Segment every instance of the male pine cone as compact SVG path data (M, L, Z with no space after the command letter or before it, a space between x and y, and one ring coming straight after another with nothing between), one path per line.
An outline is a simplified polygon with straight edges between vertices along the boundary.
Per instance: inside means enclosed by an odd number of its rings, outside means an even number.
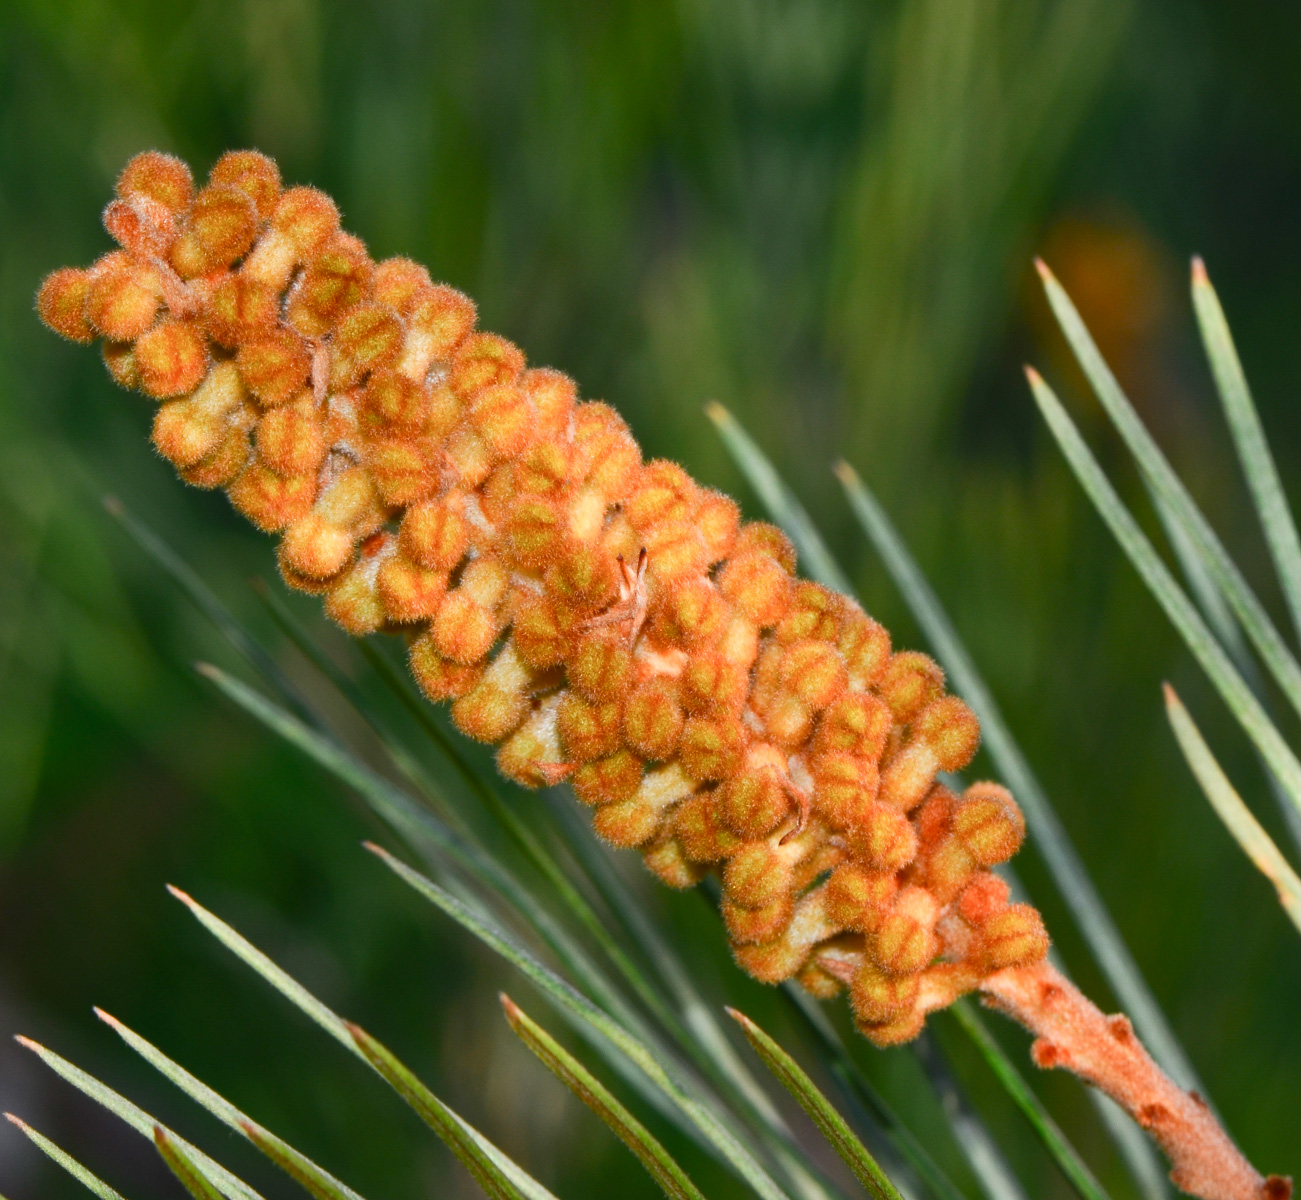
M738 964L767 983L794 978L818 997L848 988L857 1026L879 1046L914 1038L928 1013L981 986L1033 1029L1035 1006L1064 1005L1062 989L1001 994L991 981L1039 982L1049 941L1036 910L1014 902L991 867L1010 858L1024 838L1024 818L1004 787L978 782L957 796L936 777L965 767L978 747L978 722L925 654L892 651L889 633L848 598L796 577L793 546L773 525L740 522L736 504L665 460L646 462L623 420L605 403L579 402L573 382L555 370L531 368L510 341L475 329L475 304L406 258L374 263L325 194L307 187L283 188L274 162L257 152L226 153L199 190L180 160L150 151L126 165L103 223L120 247L87 268L54 271L37 297L44 323L75 342L101 339L113 379L158 401L152 441L192 485L225 489L233 505L261 529L280 535L278 563L288 585L324 596L326 612L350 633L392 632L406 638L414 678L468 736L496 746L500 771L528 787L569 780L604 840L635 849L669 886L690 887L711 869L722 879L722 909ZM1053 1032L1054 1061L1071 1066L1063 1036Z
M156 152L139 155L124 169L104 223L121 247L86 269L55 271L40 290L39 313L54 330L81 342L100 336L113 378L158 400L152 440L191 484L225 488L233 504L260 528L280 534L279 565L289 585L323 594L327 613L352 634L391 631L407 638L412 671L430 700L451 702L454 722L466 735L497 746L500 770L528 787L568 778L605 840L640 850L651 869L671 886L690 887L712 868L722 876L724 914L739 964L766 982L795 977L819 996L849 987L859 1025L878 1044L904 1041L920 1031L925 1013L974 988L987 973L1042 958L1048 943L1035 910L1008 902L1007 889L987 868L1012 856L1023 836L1023 817L1004 788L980 783L956 797L935 776L965 767L978 745L978 723L926 655L891 651L889 634L849 599L795 577L795 551L775 526L740 523L737 506L667 461L645 462L625 423L605 404L578 401L574 384L556 371L526 368L523 353L499 336L475 331L475 305L404 258L374 263L322 192L281 186L275 163L254 152L227 153L198 192L184 163Z

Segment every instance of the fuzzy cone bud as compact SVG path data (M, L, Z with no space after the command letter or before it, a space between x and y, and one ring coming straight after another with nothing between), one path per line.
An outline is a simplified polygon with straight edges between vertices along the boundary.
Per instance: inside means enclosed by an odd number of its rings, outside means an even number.
M327 613L350 633L386 632L406 639L413 676L468 737L497 746L502 772L530 787L567 779L608 842L639 849L657 876L680 888L716 871L738 962L762 980L796 978L819 996L847 986L860 1027L883 1044L914 1035L935 996L952 998L990 972L1042 959L1048 942L1036 912L1008 902L988 868L1011 857L1024 837L1024 819L1004 788L978 783L956 798L934 782L971 761L979 725L927 655L893 650L888 632L847 597L798 578L792 544L774 525L741 522L737 505L666 460L646 460L615 410L583 399L562 373L532 367L509 340L475 329L475 304L406 258L375 263L360 240L342 231L333 201L310 187L283 188L276 164L254 151L225 154L200 188L178 159L148 152L126 166L104 220L119 246L88 268L54 271L36 297L42 321L77 343L100 337L113 379L159 400L153 441L190 483L225 488L238 511L279 539L277 559L288 585L320 595Z

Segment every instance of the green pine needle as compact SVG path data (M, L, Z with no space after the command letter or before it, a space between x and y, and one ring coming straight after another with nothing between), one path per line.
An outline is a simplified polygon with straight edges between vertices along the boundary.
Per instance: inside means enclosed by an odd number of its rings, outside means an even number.
M1294 708L1301 714L1301 667L1248 584L1124 394L1064 289L1042 262L1037 262L1051 308L1100 402L1133 455L1148 485L1181 525L1266 666ZM1280 778L1300 807L1301 793L1292 789L1296 779ZM1176 626L1188 642L1184 628L1175 620ZM1039 400L1039 390L1034 383L1035 376L1030 380Z
M518 915L529 921L570 970L604 1003L633 1023L638 1019L591 957L516 877L479 846L451 828L402 789L370 768L334 739L309 726L241 682L210 664L200 664L198 669L231 700L358 793L405 842L429 861L442 865L450 862L478 880L484 887L505 899Z
M624 1142L671 1200L704 1200L703 1196L678 1164L661 1144L580 1061L570 1054L544 1029L525 1014L504 992L499 997L511 1028L531 1051L588 1107Z
M378 846L366 846L405 882L528 977L580 1029L592 1031L618 1049L698 1128L711 1147L762 1197L778 1200L786 1195L779 1186L698 1089L686 1086L670 1072L666 1062L582 994L531 955L502 929L466 907L452 895Z
M293 1179L316 1200L353 1200L357 1194L282 1140L251 1121L242 1121L240 1127L245 1136L270 1160Z
M246 1136L269 1158L304 1186L317 1200L362 1200L361 1196L265 1128L253 1121L223 1097L165 1055L148 1041L103 1010L95 1008L96 1015L119 1035L125 1043L168 1079L229 1128Z
M182 902L213 936L353 1054L365 1061L391 1082L390 1078L365 1051L357 1036L365 1032L343 1020L232 928L179 889L169 886L170 893ZM477 1179L482 1175L491 1178L504 1196L522 1195L527 1200L555 1200L551 1193L429 1091L421 1086L421 1100L446 1120L435 1127L448 1146ZM413 1076L385 1049L384 1064L394 1071L400 1068L404 1078ZM371 1039L364 1042L367 1047L379 1045Z
M1296 757L1173 576L1114 489L1057 398L1039 374L1031 369L1027 373L1037 405L1081 485L1162 608L1244 729L1288 793L1290 801L1301 811L1301 764Z
M787 534L795 545L802 566L811 578L836 591L849 595L854 591L849 579L832 556L813 521L756 443L728 410L716 401L705 407L706 415L717 427L727 449L773 519Z
M886 1176L874 1158L807 1074L777 1043L752 1020L734 1008L728 1008L728 1014L739 1024L747 1039L772 1073L809 1116L832 1147L860 1181L874 1200L902 1200L901 1194Z
M846 1100L882 1128L901 1157L938 1200L966 1200L964 1195L938 1164L922 1140L905 1125L864 1074L820 1004L799 985L788 982L782 986L788 1002L810 1034L828 1069L839 1085ZM988 1183L986 1176L980 1175L982 1181Z
M510 906L511 916L532 926L565 967L596 1001L643 1041L654 1044L656 1054L663 1057L666 1051L651 1029L582 946L512 874L477 845L454 832L395 785L372 770L336 742L303 723L243 683L206 664L200 668L229 698L358 792L404 841L431 864L461 867L490 893ZM603 1039L596 1039L597 1052L610 1055L611 1064L657 1109L708 1148L712 1148L696 1124L685 1118L681 1109L670 1102ZM465 892L458 902L489 925L495 925L477 897Z
M158 1153L173 1175L195 1200L223 1200L222 1193L213 1185L180 1145L171 1138L161 1126L155 1124L153 1137Z
M4 1117L53 1161L81 1183L100 1200L124 1200L121 1194L100 1179L65 1151L13 1114L5 1112Z
M523 1193L500 1169L476 1141L468 1137L460 1119L384 1046L360 1027L347 1023L346 1028L360 1054L457 1156L491 1200L523 1200Z
M1301 638L1301 540L1291 511L1217 293L1209 280L1201 258L1192 260L1192 295L1197 321L1229 425L1297 634Z
M104 497L104 508L174 584L244 658L269 682L304 719L313 720L310 707L297 689L262 645L217 596L192 567L149 527L139 520L115 497Z
M1256 819L1233 787L1173 688L1167 683L1163 688L1167 714L1183 754L1213 808L1248 857L1274 886L1280 903L1296 927L1301 932L1301 880L1268 834Z
M172 1143L181 1147L190 1162L226 1200L263 1200L259 1193L195 1147L165 1127L149 1114L95 1078L60 1056L28 1038L18 1037L17 1042L37 1055L45 1065L84 1094L124 1121L129 1127L152 1141L157 1128L162 1128Z

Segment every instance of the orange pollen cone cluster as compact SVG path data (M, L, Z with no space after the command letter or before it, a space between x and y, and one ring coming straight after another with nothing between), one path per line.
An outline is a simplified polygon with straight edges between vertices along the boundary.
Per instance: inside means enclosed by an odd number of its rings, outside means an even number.
M123 171L103 223L120 247L86 269L58 269L44 281L36 303L46 325L75 342L100 340L113 379L156 400L153 443L192 485L221 489L258 528L280 535L278 565L289 586L322 595L327 613L353 635L386 632L405 637L414 678L468 736L496 746L500 771L527 787L570 782L604 840L640 850L648 867L671 887L689 888L712 870L721 878L723 914L738 964L763 982L794 979L820 998L847 988L857 1026L879 1046L914 1038L930 1012L975 989L1038 1035L1036 1062L1073 1070L1120 1102L1168 1152L1177 1184L1204 1200L1287 1200L1290 1180L1261 1176L1235 1147L1203 1100L1176 1087L1140 1047L1124 1017L1105 1017L1045 960L1049 942L1037 910L1014 902L992 867L1011 858L1024 838L1024 817L1004 787L978 782L957 796L937 777L966 767L978 746L978 722L925 654L892 651L889 634L848 598L796 577L794 548L775 526L740 522L737 505L666 461L645 462L625 423L607 404L579 401L574 383L556 370L530 368L512 343L476 329L475 304L406 258L374 262L321 191L283 187L273 161L248 150L223 155L199 191L185 163L155 151L136 156Z
M737 505L667 461L645 461L625 423L607 404L579 401L574 382L554 370L529 368L517 346L476 328L475 304L406 258L374 262L321 191L282 187L276 164L254 151L225 154L199 190L183 162L150 151L127 164L103 222L120 247L85 269L56 270L41 287L37 307L47 326L80 343L100 339L111 376L157 401L153 443L192 485L225 489L233 505L261 529L279 535L278 563L288 585L322 595L327 613L353 635L385 631L405 637L414 678L469 737L498 746L499 770L527 787L569 781L604 840L640 850L648 867L672 887L689 887L714 870L723 884L722 911L739 965L764 982L795 978L819 997L848 988L858 1026L878 1045L909 1040L929 1012L976 988L991 973L1041 961L1049 943L1037 911L1013 902L991 867L1010 858L1024 838L1023 816L1005 788L980 782L955 795L936 776L965 767L978 747L978 723L925 654L892 651L889 633L848 598L796 577L794 548L775 526L740 522Z

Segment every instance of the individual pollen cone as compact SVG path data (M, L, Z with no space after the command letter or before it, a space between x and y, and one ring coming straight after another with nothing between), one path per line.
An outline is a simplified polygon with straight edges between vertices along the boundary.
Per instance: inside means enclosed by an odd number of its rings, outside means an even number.
M821 998L847 987L857 1027L880 1046L916 1037L928 1013L979 990L1042 1035L1040 1062L1073 1066L1129 1107L1173 1155L1176 1182L1211 1200L1287 1196L1285 1182L1261 1179L1220 1131L1213 1164L1196 1161L1202 1109L1178 1105L1147 1055L1079 1043L1108 1024L1076 991L1058 988L1045 961L1049 940L1037 911L1015 903L990 869L1015 854L1026 828L1012 795L995 784L973 784L959 797L937 778L966 767L977 749L979 724L926 654L892 650L889 634L851 599L795 577L795 549L774 525L740 522L737 506L666 460L643 463L636 441L612 407L578 400L575 384L554 370L528 369L522 351L501 337L475 330L475 304L405 258L374 263L323 192L282 186L276 165L256 151L227 153L198 191L184 163L152 151L127 164L104 222L120 246L87 269L54 271L36 299L42 321L73 342L101 337L112 378L159 401L153 442L192 484L225 488L236 509L279 539L278 564L288 585L322 596L327 613L350 633L388 632L406 639L414 679L467 736L498 746L498 768L527 787L568 780L607 842L635 849L667 885L689 888L711 870L721 878L723 914L738 964L763 982L795 980Z

